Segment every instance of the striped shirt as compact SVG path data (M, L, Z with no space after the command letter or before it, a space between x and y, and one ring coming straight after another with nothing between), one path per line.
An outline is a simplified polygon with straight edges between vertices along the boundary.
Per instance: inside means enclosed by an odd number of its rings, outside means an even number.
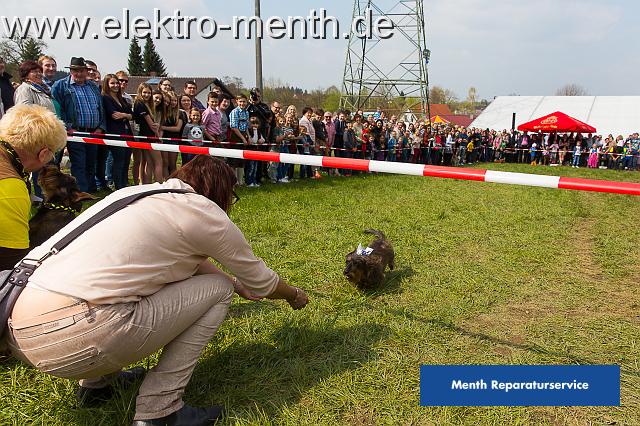
M234 129L235 128L242 132L246 132L248 128L249 114L247 110L237 107L231 113L229 118L230 120L230 128Z
M77 84L73 79L71 83L75 97L77 107L76 114L76 126L83 128L94 129L98 127L100 123L100 105L102 101L101 98L91 86L88 82L82 85Z

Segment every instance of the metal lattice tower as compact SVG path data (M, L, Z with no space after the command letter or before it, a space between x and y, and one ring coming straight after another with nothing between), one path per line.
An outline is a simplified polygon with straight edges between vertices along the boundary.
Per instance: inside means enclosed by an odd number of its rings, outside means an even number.
M378 17L385 16L394 23L395 35L388 39L381 39L375 35L371 38L358 38L352 29L348 42L340 104L341 109L372 111L379 107L388 112L398 113L410 110L420 118L425 115L430 119L428 76L427 68L430 52L426 47L425 24L422 0L354 0L353 18L366 15L367 9L371 9L374 23ZM361 22L358 31L362 34L365 29ZM420 105L420 113L416 111Z

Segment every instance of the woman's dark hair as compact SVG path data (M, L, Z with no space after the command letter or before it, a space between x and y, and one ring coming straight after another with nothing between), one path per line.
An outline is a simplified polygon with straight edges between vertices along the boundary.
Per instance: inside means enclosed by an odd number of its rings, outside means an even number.
M232 199L234 187L237 182L235 171L221 159L205 155L198 155L181 168L170 175L169 178L176 178L188 184L199 194L204 196L215 203L224 211L228 212L233 200Z
M25 81L27 79L28 75L31 71L35 69L40 69L38 70L42 71L42 67L36 62L32 60L29 60L22 62L19 67L19 76L21 81Z

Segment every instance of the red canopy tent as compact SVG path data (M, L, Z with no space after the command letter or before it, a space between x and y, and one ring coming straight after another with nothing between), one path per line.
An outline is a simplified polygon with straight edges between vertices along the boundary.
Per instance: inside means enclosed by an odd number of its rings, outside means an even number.
M565 133L573 132L580 133L596 133L596 128L561 112L556 112L518 126L518 130L522 131L550 133L554 132Z

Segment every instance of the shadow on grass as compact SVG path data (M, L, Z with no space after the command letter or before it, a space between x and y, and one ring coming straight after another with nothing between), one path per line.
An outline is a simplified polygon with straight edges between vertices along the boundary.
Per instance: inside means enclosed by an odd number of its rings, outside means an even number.
M437 319L430 319L424 318L402 311L396 311L395 314L405 317L413 321L417 321L458 333L464 336L477 339L497 345L501 345L516 349L528 351L539 354L564 359L577 364L584 365L598 365L602 362L597 362L583 357L579 357L565 352L560 352L546 349L536 344L518 343L502 339L482 333L474 332L465 329L449 322ZM633 371L621 369L621 373L633 376L640 377L640 373Z
M364 294L372 298L376 298L383 295L392 294L400 294L403 292L402 283L405 279L413 276L416 272L410 267L406 266L401 269L397 269L393 271L390 271L385 274L385 278L380 288L363 290Z
M321 324L294 326L289 325L276 329L265 341L249 343L237 342L206 358L199 364L187 389L187 400L194 405L222 403L228 406L230 416L239 419L255 416L257 410L270 418L277 417L285 406L297 403L305 392L319 383L337 376L346 371L356 369L378 357L372 347L391 333L387 327L376 324L364 324L342 327L325 322Z

